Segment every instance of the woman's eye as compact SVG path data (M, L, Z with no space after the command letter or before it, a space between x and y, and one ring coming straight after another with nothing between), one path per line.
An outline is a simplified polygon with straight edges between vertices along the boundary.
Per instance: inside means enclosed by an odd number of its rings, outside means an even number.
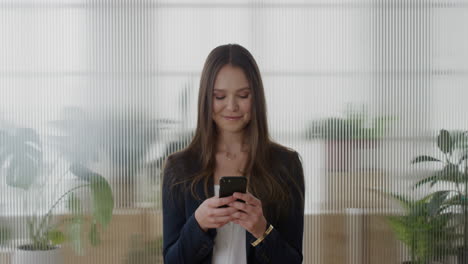
M215 99L220 100L224 99L226 97L224 96L220 97L216 96L215 95Z
M238 97L245 99L249 97L249 94L245 95L241 95Z

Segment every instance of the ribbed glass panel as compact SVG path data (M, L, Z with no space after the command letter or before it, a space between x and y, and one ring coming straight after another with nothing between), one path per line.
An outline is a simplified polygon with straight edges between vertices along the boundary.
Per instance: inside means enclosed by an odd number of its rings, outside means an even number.
M221 44L238 43L250 50L260 67L266 94L270 130L274 140L299 152L305 175L305 213L303 244L303 263L331 264L414 263L468 263L468 181L466 132L468 128L468 0L310 0L306 1L268 0L205 1L199 0L0 0L0 264L26 263L19 247L29 244L44 250L53 241L60 245L61 263L162 263L161 171L165 157L189 144L196 126L198 90L203 63L211 50ZM52 259L54 250L42 251Z

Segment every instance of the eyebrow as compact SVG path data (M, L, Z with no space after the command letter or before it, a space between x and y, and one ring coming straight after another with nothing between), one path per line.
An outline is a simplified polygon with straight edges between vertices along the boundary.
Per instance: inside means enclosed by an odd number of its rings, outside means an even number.
M250 90L250 87L243 87L245 88L241 88L237 90L236 91L236 92L246 90ZM215 88L214 91L225 91L223 89L219 89Z

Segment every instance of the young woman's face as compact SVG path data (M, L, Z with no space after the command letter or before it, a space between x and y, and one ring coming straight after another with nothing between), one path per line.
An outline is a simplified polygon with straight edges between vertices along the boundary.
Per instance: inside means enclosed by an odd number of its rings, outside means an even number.
M216 77L213 94L213 119L219 130L229 132L241 132L251 120L251 104L252 106L251 89L249 83L243 71L240 67L234 67L230 65L225 65L220 70Z

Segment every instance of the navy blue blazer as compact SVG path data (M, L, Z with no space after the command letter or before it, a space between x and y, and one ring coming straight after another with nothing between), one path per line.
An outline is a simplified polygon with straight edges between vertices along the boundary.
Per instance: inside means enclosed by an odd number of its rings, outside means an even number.
M207 264L211 263L216 229L209 229L206 233L201 229L193 214L202 202L195 199L190 192L180 193L169 188L175 179L180 179L198 172L201 167L196 157L183 152L179 152L170 156L166 161L163 177L163 250L164 259L165 263L189 263L193 264L200 263ZM292 182L285 187L290 187L294 202L288 210L288 215L280 220L270 219L265 219L274 226L273 230L256 248L250 244L256 239L246 230L246 245L247 263L302 263L303 257L302 251L304 212L304 202L297 188L293 188ZM285 162L290 174L296 179L304 198L304 178L301 162L297 152L283 149L276 149L273 154L278 161ZM196 188L197 195L206 199L202 182ZM214 187L209 189L210 198L214 195ZM288 182L288 178L283 173L282 177ZM214 186L212 178L209 186Z

